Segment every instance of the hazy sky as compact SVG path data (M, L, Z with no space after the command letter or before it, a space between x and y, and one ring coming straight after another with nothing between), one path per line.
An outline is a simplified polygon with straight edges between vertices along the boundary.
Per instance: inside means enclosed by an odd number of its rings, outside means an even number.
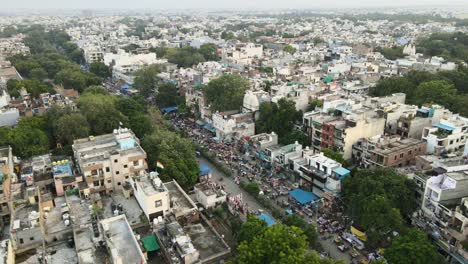
M145 8L162 9L175 8L179 9L190 8L234 8L238 9L259 8L323 8L355 7L406 6L449 5L463 5L468 6L468 0L0 0L0 8L29 8L33 9L40 8L68 8L72 9L79 8L119 8L138 9Z

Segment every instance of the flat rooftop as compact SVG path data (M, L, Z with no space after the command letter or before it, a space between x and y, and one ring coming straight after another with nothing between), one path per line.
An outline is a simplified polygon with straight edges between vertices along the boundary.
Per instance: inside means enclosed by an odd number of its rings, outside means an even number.
M187 213L192 210L198 208L195 204L187 195L175 181L171 181L171 182L164 183L169 192L170 199L173 204L173 208L177 211L183 213L181 214Z
M102 226L107 245L114 261L121 261L121 263L146 263L145 258L135 237L132 230L129 225L124 215L120 215L114 217L105 219L100 221L100 223Z

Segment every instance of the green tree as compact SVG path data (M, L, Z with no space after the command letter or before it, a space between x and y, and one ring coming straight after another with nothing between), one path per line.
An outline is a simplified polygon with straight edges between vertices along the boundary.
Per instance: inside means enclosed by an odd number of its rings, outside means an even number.
M379 47L375 49L375 51L379 52L386 58L390 60L395 60L400 58L404 58L405 56L403 53L403 47L395 46L394 47L388 48L383 48Z
M295 104L294 102L283 98L276 103L272 102L261 103L259 111L260 115L258 120L256 122L256 127L257 133L265 133L275 132L278 136L280 141L284 143L288 143L291 139L296 140L300 135L289 134L294 130L294 126L296 122L300 120L302 116L301 112L296 111Z
M94 94L107 95L109 94L106 89L102 86L98 85L92 85L94 86L90 86L84 89L83 94Z
M348 161L344 159L342 154L334 151L330 149L326 148L320 150L325 154L325 156L336 161L340 163L345 167L347 167L350 165L351 165Z
M348 213L354 221L368 232L369 239L371 244L376 245L390 234L391 231L400 231L403 223L402 216L408 216L415 210L416 206L414 199L414 183L410 180L391 169L381 168L375 168L371 169L362 169L357 171L350 177L346 177L343 182L343 189L342 194L347 206Z
M76 70L77 69L63 69L56 74L55 78L55 82L64 86L64 88L69 89L74 89L78 91L82 92L87 85L87 79L86 75L81 72Z
M256 237L261 235L267 228L267 223L263 220L259 218L252 215L247 216L247 221L243 223L238 234L238 242L240 243L246 241L246 242L250 242Z
M145 67L144 67L139 70L135 72L134 84L135 88L139 89L140 93L146 97L153 94L156 90L158 83L159 78L157 76L162 70L161 66L157 65L150 65Z
M59 118L56 123L56 137L58 141L65 145L67 144L69 145L73 144L73 140L86 137L88 136L90 131L90 127L86 119L82 114L76 113L65 115Z
M415 91L415 97L418 104L431 103L438 103L446 107L450 107L450 106L454 100L452 99L456 96L457 92L454 86L450 83L446 81L438 80L433 80L435 81L424 82L419 85L418 86Z
M245 92L249 87L249 82L245 79L239 75L233 74L235 75L224 75L216 79L211 80L208 85L204 87L204 94L213 111L218 111L239 110L243 104L243 100Z
M407 233L395 238L390 247L387 248L384 255L388 262L394 264L404 264L408 263L421 264L434 264L445 263L445 261L441 255L437 251L434 245L432 245L425 234L421 231L414 228L411 228Z
M101 62L94 62L96 63L91 63L89 67L89 71L100 77L105 78L107 78L111 76L111 74L110 70L108 66Z
M156 97L156 102L158 107L163 108L163 107L176 106L180 104L184 99L178 94L177 88L174 84L170 83L165 83L158 86L158 93Z
M292 47L294 46L289 45L285 45L283 48L283 51L288 53L293 54L296 52L296 48Z
M318 238L318 234L316 230L315 226L309 224L301 217L295 214L294 214L287 216L285 220L284 219L284 224L288 226L295 226L301 229L304 233L306 235L309 246L314 247L317 245Z
M219 61L220 59L220 58L217 53L217 47L216 45L211 43L209 43L201 45L198 51L204 58L207 61Z
M28 158L35 155L44 154L49 150L49 141L48 137L46 133L46 126L45 119L41 117L26 117L28 118L21 118L16 128L10 129L12 128L4 129L0 130L0 135L3 141L2 143L6 145L11 145L15 154L23 158Z
M30 78L32 79L43 80L47 78L48 77L48 73L41 67L39 68L35 68L30 70L29 75Z
M300 229L294 226L290 227L280 224L276 224L269 227L261 234L254 237L252 241L245 241L240 244L238 248L238 252L237 260L239 264L262 264L266 263L273 264L283 264L287 263L292 264L299 264L306 263L306 252L307 244L306 237Z
M153 133L144 137L142 141L142 146L147 153L149 165L151 169L156 169L156 162L159 161L164 165L164 169L161 170L161 179L166 180L175 179L180 185L186 189L191 189L198 180L199 169L195 154L195 148L192 142L188 139L182 138L174 132L163 129L159 129Z
M97 94L90 94L88 93L81 96L78 100L77 104L81 112L86 118L91 127L91 131L93 135L99 135L112 132L114 128L115 129L119 127L119 123L126 123L126 117L116 109L115 102L116 104L116 99L112 96Z

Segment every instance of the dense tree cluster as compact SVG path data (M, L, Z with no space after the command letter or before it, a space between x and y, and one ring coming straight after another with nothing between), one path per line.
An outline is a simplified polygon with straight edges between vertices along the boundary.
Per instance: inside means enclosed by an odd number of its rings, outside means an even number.
M405 57L405 56L403 53L403 47L399 46L395 46L390 48L384 48L378 47L374 50L381 53L385 58L390 60L394 60Z
M453 33L433 33L428 37L420 40L417 45L418 51L428 56L440 56L448 60L453 61L463 61L468 62L468 34L460 32Z
M277 103L271 102L262 103L259 110L260 114L259 118L256 122L256 133L269 133L274 132L278 135L280 144L290 144L296 141L307 144L307 136L300 131L294 130L295 123L301 120L302 116L302 111L296 111L295 102L282 98Z
M442 105L450 110L468 116L468 108L465 106L468 105L468 68L459 64L458 70L452 71L443 71L435 73L431 73L422 71L412 71L401 77L393 77L381 80L377 85L370 90L370 94L374 96L385 96L394 93L402 92L406 94L406 102L410 104L415 104L420 105L428 103L434 103Z
M232 74L234 75L224 75L216 79L211 80L208 85L204 87L204 94L213 111L220 111L239 110L242 106L245 92L249 87L249 81L239 75Z
M358 170L353 176L345 178L343 185L343 189L342 194L347 207L348 213L355 223L366 230L370 245L377 246L385 243L393 231L400 231L404 228L403 221L403 217L409 215L414 211L416 207L414 199L414 182L401 175L397 174L394 170L381 168Z
M282 264L332 264L341 262L326 258L320 258L315 251L309 251L307 237L298 225L302 225L299 220L291 218L291 225L276 224L268 227L264 221L253 216L249 216L246 222L242 225L238 235L238 240L240 244L238 247L238 254L235 262L241 264L246 263L253 264L257 263L261 264L265 263Z
M29 47L31 51L31 55L15 55L9 58L9 59L18 71L23 77L32 79L43 82L48 79L53 80L55 84L60 84L67 88L72 88L82 92L87 86L101 84L101 78L91 73L83 71L78 63L81 63L83 59L82 52L74 43L70 42L70 38L64 31L52 30L47 32L40 26L32 26L25 32L27 36L24 41ZM50 86L50 82L46 85Z
M209 61L219 61L220 59L217 52L217 45L210 43L201 45L199 49L188 46L186 47L180 48L162 47L152 48L151 51L156 53L158 57L162 57L167 58L169 62L176 64L180 67L188 68L198 64L202 62Z

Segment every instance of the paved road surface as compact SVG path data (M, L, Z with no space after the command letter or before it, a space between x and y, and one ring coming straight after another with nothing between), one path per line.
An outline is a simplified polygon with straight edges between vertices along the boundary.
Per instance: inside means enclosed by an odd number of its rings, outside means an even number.
M201 164L205 164L209 166L212 170L212 174L213 178L225 185L225 191L232 194L237 194L242 193L244 202L248 204L250 210L258 211L256 210L261 209L268 211L261 205L251 196L238 185L234 182L232 177L227 177L212 164L207 160L203 158L199 157L198 160ZM324 240L322 239L319 241L325 251L329 253L332 258L337 259L345 260L346 264L352 262L348 253L342 253L333 242L333 238L330 239ZM224 179L220 181L221 177Z

